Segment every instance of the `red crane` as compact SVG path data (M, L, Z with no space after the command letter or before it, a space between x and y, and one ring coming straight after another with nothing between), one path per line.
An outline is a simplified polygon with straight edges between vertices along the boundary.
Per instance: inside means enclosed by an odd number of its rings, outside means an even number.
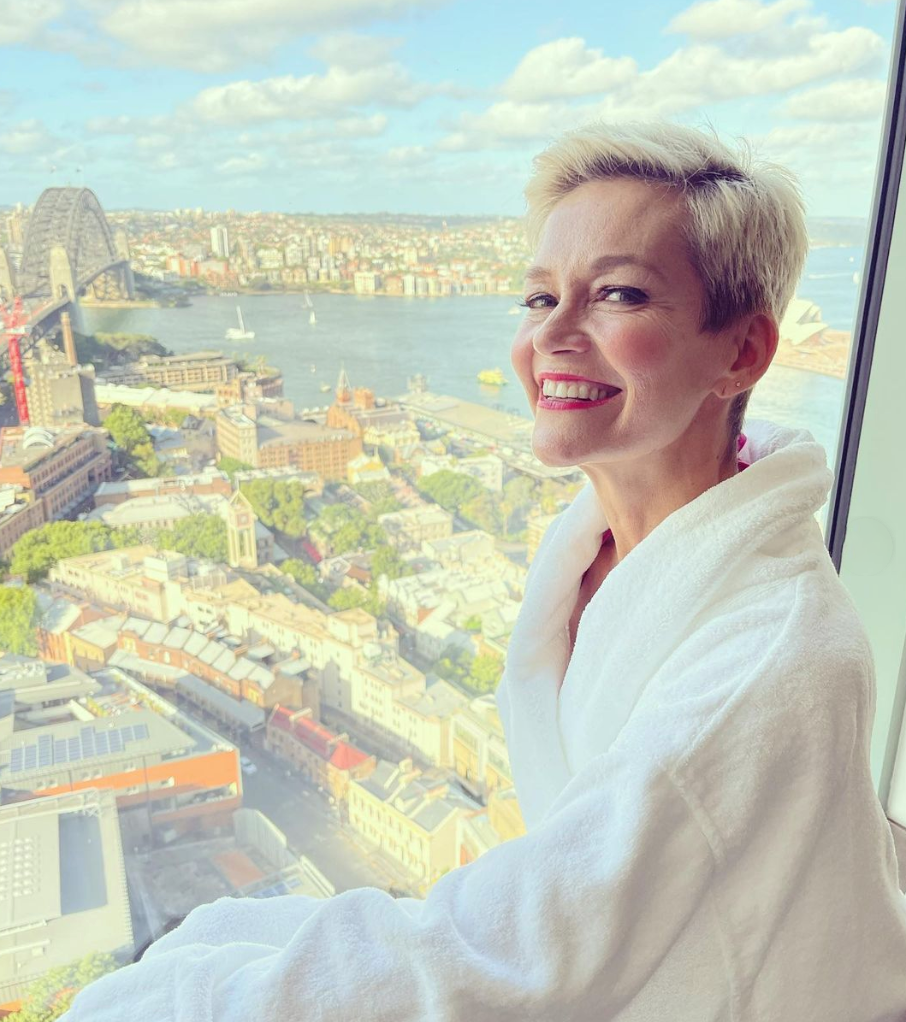
M21 357L20 342L24 332L21 328L28 320L29 316L25 313L21 297L16 296L11 310L0 303L0 317L3 321L3 331L6 335L11 369L13 376L13 386L19 422L23 426L29 425L29 416L25 383Z

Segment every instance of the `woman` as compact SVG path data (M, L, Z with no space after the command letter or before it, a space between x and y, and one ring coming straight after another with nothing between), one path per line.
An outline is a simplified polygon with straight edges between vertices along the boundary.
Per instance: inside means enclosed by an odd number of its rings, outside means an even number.
M548 465L580 465L589 483L549 527L533 562L497 697L528 832L439 879L424 901L359 888L323 902L304 898L222 901L198 909L150 948L143 960L95 983L77 997L68 1022L232 1022L240 1020L622 1020L882 1022L906 1016L906 902L899 891L892 837L869 776L868 743L874 708L873 663L864 630L830 560L815 518L833 482L824 451L808 433L755 420L739 435L748 392L768 369L777 345L777 326L802 270L807 244L801 201L788 173L732 151L696 130L666 125L599 126L568 134L539 158L528 190L530 231L538 243L512 359L535 413L534 450Z

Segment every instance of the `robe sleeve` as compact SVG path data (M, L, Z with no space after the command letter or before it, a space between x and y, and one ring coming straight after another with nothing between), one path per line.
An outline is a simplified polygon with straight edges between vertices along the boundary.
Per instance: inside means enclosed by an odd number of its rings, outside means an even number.
M648 980L703 898L715 868L711 850L694 812L668 772L643 753L639 741L619 741L574 777L538 829L494 848L436 881L425 899L395 898L374 887L350 890L326 900L285 897L272 907L268 900L222 901L194 910L181 926L152 946L141 961L98 980L78 995L64 1022L247 1022L251 1019L414 1022L470 1019L506 1022L612 1016L629 1003Z

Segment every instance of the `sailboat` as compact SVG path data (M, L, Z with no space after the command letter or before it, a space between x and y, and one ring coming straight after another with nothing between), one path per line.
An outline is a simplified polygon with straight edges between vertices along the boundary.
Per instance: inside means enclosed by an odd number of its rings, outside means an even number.
M228 328L225 333L225 339L229 340L238 341L255 340L255 333L246 329L240 308L237 304L236 308L239 326L238 329L234 327Z
M316 325L316 317L310 297L307 291L304 294L305 302L307 307L310 311L309 318L309 324L312 326Z

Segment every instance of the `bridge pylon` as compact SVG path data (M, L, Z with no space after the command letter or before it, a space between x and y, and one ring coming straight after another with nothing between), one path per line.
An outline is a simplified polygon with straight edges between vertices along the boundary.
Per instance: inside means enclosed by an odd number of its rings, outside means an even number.
M71 265L67 251L62 245L55 245L51 247L49 261L49 272L52 297L56 299L67 298L72 301L76 301L77 293Z

